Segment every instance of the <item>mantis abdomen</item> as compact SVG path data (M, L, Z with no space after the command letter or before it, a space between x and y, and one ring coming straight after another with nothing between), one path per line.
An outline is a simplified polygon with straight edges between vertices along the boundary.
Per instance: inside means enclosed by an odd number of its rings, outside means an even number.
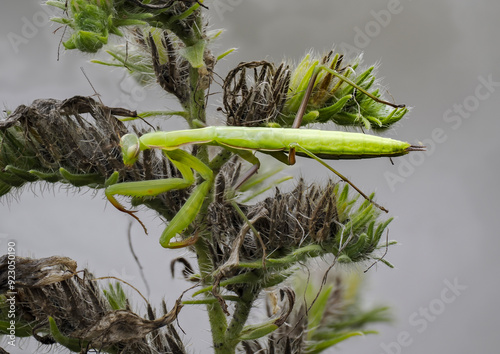
M322 158L331 159L358 159L388 156L398 156L406 154L410 151L421 150L422 147L412 145L408 143L388 138L358 133L305 129L277 128L249 128L217 126L212 126L204 128L166 132L154 132L143 135L140 139L141 143L141 149L156 148L167 150L173 150L187 144L205 144L227 146L235 149L263 151L287 151L297 145Z

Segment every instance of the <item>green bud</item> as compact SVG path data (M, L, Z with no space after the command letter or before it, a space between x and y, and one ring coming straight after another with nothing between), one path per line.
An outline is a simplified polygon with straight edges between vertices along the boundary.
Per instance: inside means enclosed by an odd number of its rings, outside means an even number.
M108 43L109 33L122 36L122 32L117 28L120 26L143 25L148 23L144 21L150 18L154 15L147 13L131 13L126 11L122 3L111 0L70 0L68 10L65 1L47 1L46 4L67 10L69 18L52 18L54 22L61 23L68 26L74 30L69 39L63 43L66 49L78 49L84 52L95 53Z
M382 100L380 92L385 90L377 88L374 72L375 67L371 66L366 70L362 71L357 68L361 62L361 56L345 63L342 55L336 54L332 56L332 52L322 57L317 57L308 53L292 73L289 88L288 97L283 110L280 123L285 126L291 125L302 102L308 85L312 78L317 74L313 89L307 105L303 124L333 122L340 125L357 126L367 129L381 129L386 128L400 120L408 111L407 107L399 106L393 107L393 104ZM312 120L308 113L316 110L319 114Z
M118 171L114 171L108 179L106 179L105 183L105 187L107 187L109 186L117 183L119 178L119 173Z
M64 47L69 50L74 49L78 49L84 52L94 53L101 49L104 44L107 44L107 36L100 36L96 33L83 31L78 31L73 34L69 40L63 43Z

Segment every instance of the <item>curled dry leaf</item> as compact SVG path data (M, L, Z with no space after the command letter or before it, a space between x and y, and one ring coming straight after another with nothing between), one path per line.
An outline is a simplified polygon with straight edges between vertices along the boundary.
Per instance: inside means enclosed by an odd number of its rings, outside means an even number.
M183 305L178 300L173 309L158 319L152 320L147 320L128 310L118 310L110 312L103 316L99 321L88 328L76 331L71 334L71 338L78 338L85 341L91 342L94 347L108 347L114 344L119 343L138 341L142 339L151 332L170 324L176 319L179 312Z

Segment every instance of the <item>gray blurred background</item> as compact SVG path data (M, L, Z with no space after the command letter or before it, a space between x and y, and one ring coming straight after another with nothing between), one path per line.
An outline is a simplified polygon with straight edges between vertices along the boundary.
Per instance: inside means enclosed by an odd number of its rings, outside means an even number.
M397 317L395 324L376 327L381 334L349 339L330 352L361 353L497 353L500 308L498 304L499 280L498 272L499 232L493 228L499 215L498 158L500 125L498 101L500 94L499 2L493 1L441 1L379 0L365 1L207 0L212 29L225 28L226 32L213 48L217 54L233 46L239 50L225 59L215 70L222 76L239 62L265 59L278 62L285 58L297 63L310 48L321 53L333 47L349 51L363 50L366 65L380 61L379 76L383 77L396 101L413 107L412 113L387 136L429 146L427 153L396 159L393 167L387 159L335 162L335 167L353 180L365 191L376 191L378 201L390 210L395 219L390 227L390 237L400 244L391 248L387 257L397 268L374 267L366 275L365 299L367 304L389 304ZM70 190L38 184L0 201L0 254L4 254L7 240L16 241L18 255L40 257L63 255L77 260L80 268L87 266L98 276L113 275L132 282L146 292L126 240L128 218L105 202L102 191L77 194ZM51 33L59 26L45 22L47 17L38 0L2 0L0 15L0 98L4 108L13 109L21 104L29 104L36 98L66 98L76 95L92 95L93 91L79 69L82 65L106 105L142 109L173 109L176 105L154 89L138 89L118 70L112 70L88 62L92 57L64 51L57 62L57 49L61 33ZM162 229L161 220L153 214L142 211L139 215L151 231L146 237L136 222L132 228L134 246L151 286L150 300L155 305L165 296L170 307L187 285L182 279L170 279L169 260L185 252L160 249L157 238ZM202 308L187 308L181 312L180 321L194 353L211 353L207 321ZM324 181L330 173L316 163L301 159L292 171L314 181ZM168 129L179 129L180 121L167 122ZM35 347L21 341L19 345L29 352ZM219 124L223 121L214 113L212 123ZM2 343L12 353L23 353ZM144 306L138 299L135 305L143 311ZM214 108L220 104L220 99L211 101Z

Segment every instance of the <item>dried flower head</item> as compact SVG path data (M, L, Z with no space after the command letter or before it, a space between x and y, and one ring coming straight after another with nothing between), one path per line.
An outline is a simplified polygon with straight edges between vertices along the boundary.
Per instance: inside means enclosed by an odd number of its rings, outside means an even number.
M133 116L137 113L123 109L107 107L88 97L76 96L63 101L53 99L35 100L31 106L20 106L5 120L0 122L0 196L6 194L13 188L18 188L29 182L43 181L51 183L60 182L77 187L87 186L96 189L105 187L108 180L116 170L120 173L119 181L131 181L179 177L180 173L162 154L147 152L142 155L142 159L131 168L124 166L120 151L120 137L128 132L123 123L114 116ZM133 198L133 205L145 204L154 209L167 218L175 215L187 198L189 191L181 190L151 198Z
M343 187L330 181L325 185L307 185L302 178L291 192L282 192L277 188L274 195L252 205L235 203L233 199L225 199L231 195L230 189L239 174L239 165L227 165L219 175L214 202L210 204L207 225L211 233L211 245L215 266L225 268L236 252L243 268L259 269L270 274L277 271L289 269L308 259L319 256L333 255L340 262L347 263L378 259L379 241L392 218L382 222L378 221L379 210L369 202L357 203L357 198L350 198L348 185ZM247 219L243 218L239 210L243 212ZM254 229L247 226L250 221ZM265 255L265 262L261 259ZM237 244L239 249L235 250Z
M290 72L287 65L281 64L277 69L272 63L265 61L247 62L241 63L235 68L230 71L225 79L223 89L224 93L223 100L225 112L227 115L227 124L235 126L261 126L275 121L281 112L286 101L290 76ZM252 69L254 75L248 78L247 69Z
M32 336L42 344L48 345L57 343L75 352L85 353L93 349L102 350L106 352L135 353L156 353L161 352L186 353L183 344L172 324L182 306L178 301L171 311L167 311L163 301L164 316L156 317L148 303L148 319L143 318L131 311L129 303L119 283L110 286L108 290L102 291L92 275L85 269L80 278L76 274L76 262L66 257L53 257L38 259L15 257L16 268L18 279L15 292L6 292L8 260L6 255L0 258L0 297L0 320L9 324L9 299L14 299L16 306L16 335L20 337Z

